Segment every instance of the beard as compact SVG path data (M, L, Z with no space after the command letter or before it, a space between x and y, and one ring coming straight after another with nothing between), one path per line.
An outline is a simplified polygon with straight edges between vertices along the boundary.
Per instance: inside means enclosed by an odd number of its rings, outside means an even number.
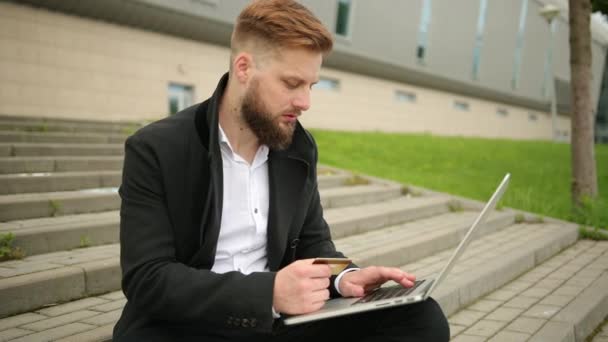
M275 116L268 110L266 105L261 99L259 92L259 81L253 80L251 85L244 95L241 105L241 111L243 118L249 127L258 139L260 144L267 145L270 149L277 150L283 150L287 148L291 145L296 124L294 123L288 123L284 126L280 123L281 115Z

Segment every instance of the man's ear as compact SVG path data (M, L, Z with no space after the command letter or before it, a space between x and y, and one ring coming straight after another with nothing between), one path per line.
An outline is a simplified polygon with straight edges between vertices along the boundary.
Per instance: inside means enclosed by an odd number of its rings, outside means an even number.
M234 73L235 78L239 81L239 83L245 84L251 77L254 66L253 56L249 53L245 52L239 52L235 57L232 65Z

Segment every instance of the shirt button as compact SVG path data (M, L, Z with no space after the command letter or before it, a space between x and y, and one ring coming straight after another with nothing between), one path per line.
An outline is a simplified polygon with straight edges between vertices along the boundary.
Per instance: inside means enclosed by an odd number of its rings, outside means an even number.
M254 210L255 215L256 214L258 213L258 209L256 207Z

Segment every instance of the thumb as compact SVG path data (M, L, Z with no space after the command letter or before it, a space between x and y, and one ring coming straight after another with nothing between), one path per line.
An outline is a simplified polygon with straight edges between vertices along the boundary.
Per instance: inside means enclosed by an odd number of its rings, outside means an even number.
M361 286L348 282L341 282L340 286L340 290L341 294L345 297L362 297L365 293L365 289Z

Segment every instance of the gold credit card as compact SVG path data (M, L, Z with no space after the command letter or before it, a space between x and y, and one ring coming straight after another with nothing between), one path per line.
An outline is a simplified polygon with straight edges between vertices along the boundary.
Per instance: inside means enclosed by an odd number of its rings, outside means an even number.
M332 275L337 275L341 272L351 263L351 259L347 258L315 258L315 259L312 264L326 264L330 266L332 271Z

